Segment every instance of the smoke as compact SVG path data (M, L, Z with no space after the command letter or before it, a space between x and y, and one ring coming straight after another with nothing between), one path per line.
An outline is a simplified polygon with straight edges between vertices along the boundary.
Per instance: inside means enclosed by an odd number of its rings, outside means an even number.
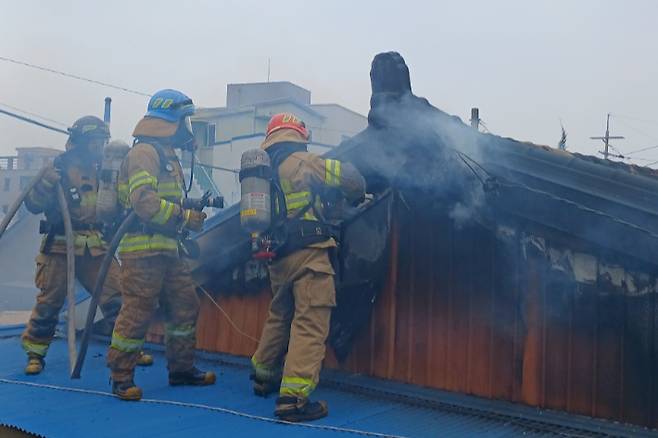
M444 209L459 227L471 221L481 212L486 199L483 187L486 174L474 164L481 161L477 144L480 134L458 118L447 114L430 105L428 101L412 94L406 66L398 54L382 54L375 58L371 75L373 82L373 92L369 117L369 128L355 140L357 146L351 159L369 178L369 183L383 179L385 184L404 193L406 201L422 203L422 209Z

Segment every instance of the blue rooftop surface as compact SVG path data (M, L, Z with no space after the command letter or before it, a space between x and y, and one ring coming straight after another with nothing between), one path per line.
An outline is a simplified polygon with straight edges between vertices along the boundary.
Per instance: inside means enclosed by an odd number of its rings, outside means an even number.
M330 416L312 423L295 425L276 422L273 417L274 397L263 399L252 394L248 368L244 359L220 355L201 354L197 364L202 368L215 371L218 376L217 385L209 387L168 387L165 361L162 352L155 352L155 366L137 369L136 382L143 388L145 400L138 402L123 402L111 396L105 360L106 346L97 340L90 346L81 380L70 380L68 376L68 360L65 340L58 339L52 344L44 372L37 376L24 376L25 355L20 346L18 326L13 329L0 330L0 425L5 424L48 437L103 437L132 436L136 437L275 436L295 437L314 436L389 436L475 436L494 437L542 434L553 434L508 419L461 413L451 409L438 409L434 406L392 400L377 393L368 394L350 390L365 378L332 373L327 380L335 383L320 386L314 395L329 402ZM397 385L401 392L409 391L408 385Z

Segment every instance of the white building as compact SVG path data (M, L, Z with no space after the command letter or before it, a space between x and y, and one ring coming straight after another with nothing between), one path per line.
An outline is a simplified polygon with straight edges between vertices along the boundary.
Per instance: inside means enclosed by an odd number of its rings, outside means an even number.
M264 138L267 124L272 115L283 112L290 112L303 120L310 132L311 140L308 150L318 153L324 153L367 127L367 118L338 104L312 104L310 91L289 82L268 82L270 83L231 84L227 85L227 98L226 107L214 108L199 108L193 119L193 125L199 146L198 156L201 162L214 165L223 169L208 169L208 175L198 168L196 172L198 182L206 189L211 184L207 177L211 176L215 185L224 196L227 206L240 201L240 192L237 172L240 166L240 158L243 152L249 149L259 147Z
M40 147L24 147L22 148L16 148L17 155L13 156L4 156L0 157L0 218L6 213L9 207L41 168L53 160L58 155L63 151L55 149Z

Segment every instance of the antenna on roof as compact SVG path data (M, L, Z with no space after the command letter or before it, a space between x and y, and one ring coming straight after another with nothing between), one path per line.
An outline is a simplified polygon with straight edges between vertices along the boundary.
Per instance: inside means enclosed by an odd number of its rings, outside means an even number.
M608 113L607 116L605 136L601 137L590 137L590 139L599 139L603 141L605 146L603 151L599 151L600 154L603 154L605 160L607 160L610 154L609 151L609 140L614 139L623 139L626 137L620 136L610 136L609 129L610 113ZM622 156L615 156L619 158L625 158Z
M560 119L561 132L561 136L560 140L558 144L558 149L561 150L565 151L567 148L567 134L565 130L564 126L561 120Z

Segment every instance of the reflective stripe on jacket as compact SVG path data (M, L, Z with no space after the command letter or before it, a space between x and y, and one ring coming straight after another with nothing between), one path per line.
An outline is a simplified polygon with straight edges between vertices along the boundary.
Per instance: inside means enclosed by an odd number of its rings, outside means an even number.
M175 232L181 221L181 200L183 196L183 172L176 154L171 146L160 146L168 160L163 167L154 145L147 143L138 143L132 148L122 166L119 177L119 199L126 208L135 210L143 226L148 230L149 225L153 226L153 231L145 231L126 233L119 246L119 253L123 258L138 257L159 254L178 256L178 240L170 236ZM171 232L164 234L159 230Z

